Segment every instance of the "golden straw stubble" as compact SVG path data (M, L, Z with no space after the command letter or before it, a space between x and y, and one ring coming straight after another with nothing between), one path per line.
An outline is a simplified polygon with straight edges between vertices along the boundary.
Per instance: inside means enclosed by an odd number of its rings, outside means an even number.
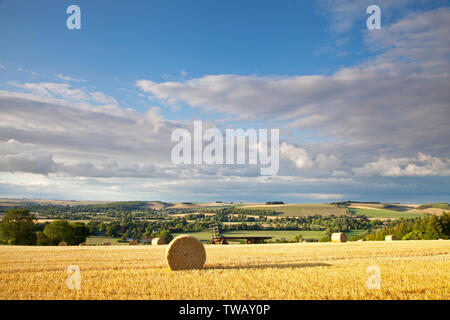
M169 245L166 250L166 256L168 264L171 270L179 270L200 269L204 266L206 259L206 252L203 244L196 238L192 236L188 235L180 235L171 241Z

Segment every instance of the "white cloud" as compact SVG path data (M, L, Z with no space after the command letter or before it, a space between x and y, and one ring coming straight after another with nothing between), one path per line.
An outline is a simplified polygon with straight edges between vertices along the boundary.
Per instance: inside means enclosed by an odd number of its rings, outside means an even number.
M342 161L335 155L330 155L328 156L324 154L320 153L321 154L318 154L315 161L319 169L330 170L335 169L339 167Z
M329 76L318 75L300 76L248 76L227 74L209 75L188 80L157 83L150 80L140 80L135 83L141 90L169 105L184 103L192 107L218 114L230 114L241 120L266 120L288 122L284 126L295 129L308 130L321 146L334 144L335 148L331 153L335 153L340 149L349 149L356 157L372 156L381 150L388 151L395 155L409 152L448 153L448 139L450 135L448 102L450 98L449 81L449 71L450 34L447 30L450 19L450 8L442 8L436 10L408 16L374 33L366 33L366 42L371 47L377 47L381 53L358 66L342 69ZM350 6L355 6L350 2L345 2Z
M86 101L90 99L89 95L81 89L71 89L71 84L61 83L27 83L23 84L12 82L11 84L15 86L29 91L38 96L47 97L61 97L65 99L72 100L86 100Z
M41 173L46 174L55 171L57 165L56 164L53 159L53 155L49 152L43 151L31 144L24 144L12 139L5 142L0 142L0 171L7 172L22 172Z
M54 83L50 82L32 83L25 83L23 84L15 82L10 82L10 84L20 88L31 92L35 95L42 97L49 98L58 98L65 99L71 101L78 102L82 101L87 102L91 102L109 105L116 105L117 101L113 98L101 92L90 92L85 89L77 88L72 88L71 84L65 83Z
M323 200L329 200L342 199L345 197L341 194L333 194L315 193L300 193L299 196L308 198L312 199Z
M306 150L285 142L280 145L280 153L281 157L289 160L295 163L296 167L300 169L311 169L315 167L319 169L329 171L338 168L342 162L336 155L327 155L320 153L316 156L315 160L311 159L311 158Z
M163 118L160 113L160 108L158 107L154 107L152 108L151 108L145 113L143 117L138 120L137 123L140 126L145 126L154 132L158 132L161 126Z
M90 93L92 101L103 104L112 104L117 105L117 100L101 92L92 92Z
M36 77L37 73L31 70L26 69L21 67L18 67L17 70L21 72L24 72L29 74L33 77Z
M88 160L77 161L71 160L67 161L55 161L54 153L43 149L34 144L28 143L22 143L12 139L5 142L0 142L0 172L5 172L16 173L14 172L41 174L43 175L54 174L63 174L68 176L79 177L107 178L116 177L127 177L146 178L158 176L162 178L171 176L163 168L159 168L149 162L136 160L120 161L110 158L102 160Z
M343 170L333 170L332 172L332 176L335 177L346 177L351 176L351 173L348 172Z
M450 158L442 159L422 153L418 153L415 157L410 158L406 157L400 158L393 158L379 157L377 161L368 163L361 167L352 169L357 176L369 176L378 175L390 177L407 176L450 176Z
M53 153L56 161L66 163L66 159L75 159L74 163L83 163L88 159L98 167L103 167L102 162L106 159L114 159L120 163L140 163L144 166L149 163L170 163L171 132L175 126L161 117L157 108L150 109L147 114L140 113L135 110L101 106L97 107L87 104L76 104L66 101L27 94L13 93L0 91L0 141L13 139L22 143L30 143ZM142 174L146 169L137 166L138 174ZM121 170L120 175L124 175L128 169ZM114 168L125 168L121 165ZM88 164L85 170L90 170Z
M298 168L305 169L312 168L314 165L314 163L310 158L307 152L303 149L287 143L283 142L280 146L280 153L281 157L285 158L295 163L295 164Z
M64 81L79 82L86 82L86 80L70 77L71 76L66 76L61 74L58 74L54 76L59 79Z

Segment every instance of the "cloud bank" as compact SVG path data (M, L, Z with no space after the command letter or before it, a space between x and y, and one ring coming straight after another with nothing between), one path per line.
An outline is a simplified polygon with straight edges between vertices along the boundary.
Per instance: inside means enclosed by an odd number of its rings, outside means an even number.
M343 68L331 75L283 76L263 76L227 74L205 75L197 78L158 83L147 79L136 80L136 87L161 105L142 112L129 108L121 108L118 101L105 93L82 86L84 82L61 75L60 79L71 83L34 82L11 83L19 92L0 91L0 194L67 198L128 199L197 200L266 201L268 196L289 201L313 201L342 198L371 200L371 194L389 201L412 197L420 198L449 197L450 153L448 120L450 116L449 64L450 46L450 9L442 8L424 13L412 13L377 32L368 32L364 39L368 49L377 53L365 62L350 68ZM226 117L248 124L261 123L269 128L282 127L280 175L272 177L260 177L258 168L250 166L175 166L170 162L171 133L176 127L191 128L191 121L175 121L163 117L160 109L180 105L216 116L208 125L219 127ZM348 2L349 9L341 6L335 10L352 11L354 2Z

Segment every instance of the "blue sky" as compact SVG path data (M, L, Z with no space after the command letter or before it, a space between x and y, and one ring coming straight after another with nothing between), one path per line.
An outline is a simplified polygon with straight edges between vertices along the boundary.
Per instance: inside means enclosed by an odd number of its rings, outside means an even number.
M134 97L125 96L117 87L134 90L136 79L149 79L155 81L177 80L184 77L180 74L186 72L185 78L194 78L209 74L276 75L295 75L333 72L340 66L352 64L357 59L362 59L367 52L363 52L357 40L345 49L353 49L346 56L322 53L335 39L329 31L329 22L316 3L309 1L276 3L272 1L196 1L192 3L180 1L132 1L111 3L110 1L5 1L0 12L1 39L7 44L2 50L1 61L9 67L0 75L4 83L13 79L20 81L29 79L31 75L18 72L17 68L22 67L37 73L37 80L54 81L53 75L63 72L79 79L89 79L89 85L98 88L111 95L123 99L124 103L137 108L147 107L148 102L141 103ZM82 11L82 31L70 31L65 27L67 6L74 3L78 4ZM361 13L361 27L354 30L357 34L364 30L364 13Z
M181 73L187 72L185 78L194 78L209 74L270 75L286 76L291 75L329 74L343 67L357 64L372 54L362 44L362 36L367 30L365 23L367 16L364 9L355 12L353 27L343 34L333 31L329 11L333 5L312 1L153 1L56 1L3 1L0 13L0 36L3 43L0 62L8 67L0 76L4 87L4 82L33 80L44 81L54 81L54 75L62 72L75 78L89 80L89 85L122 100L128 106L138 108L147 107L148 102L141 103L134 97L127 96L117 88L133 90L136 79L149 79L157 82L184 78ZM66 8L72 4L78 4L82 11L82 31L71 31L66 28ZM431 4L413 4L383 13L384 22L398 18L397 11L402 13L439 6L439 0ZM16 71L19 67L37 73L35 77Z
M88 199L152 199L190 201L213 201L219 199L250 201L263 201L270 196L292 202L318 202L346 199L422 202L427 201L448 201L450 197L448 126L449 112L448 85L449 41L446 32L450 26L447 1L397 0L363 1L114 1L40 1L0 0L0 116L0 152L4 153L0 166L0 196L11 196ZM279 177L270 183L255 175L252 169L171 168L167 158L170 154L170 133L176 126L187 127L196 119L221 127L281 128L282 158ZM379 4L382 14L382 30L368 30L366 9L369 4ZM81 30L68 30L66 8L73 3L81 7ZM145 122L148 130L135 126ZM248 190L236 191L236 185ZM220 190L210 189L220 184Z

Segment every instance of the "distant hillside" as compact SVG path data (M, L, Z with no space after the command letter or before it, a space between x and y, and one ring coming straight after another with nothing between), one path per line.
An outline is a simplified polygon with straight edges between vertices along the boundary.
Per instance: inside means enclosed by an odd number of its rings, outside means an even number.
M147 208L153 209L156 210L160 210L169 207L173 206L173 204L165 202L159 201L150 201L146 202L143 203L145 203Z
M424 204L416 208L419 209L437 208L440 209L449 210L450 212L450 204L448 203L430 203L428 204Z
M5 212L12 208L26 207L32 211L52 210L54 211L70 209L73 212L106 212L110 210L123 211L161 210L168 209L193 209L209 207L226 206L230 206L225 204L207 203L202 204L187 202L177 202L175 203L159 201L86 201L64 200L9 199L0 199L0 212Z
M111 203L108 201L88 201L66 200L56 200L34 199L18 199L0 198L0 206L5 207L15 207L27 205L31 204L38 205L45 205L66 206L89 205L94 205Z
M446 211L450 211L450 207L448 203L440 203L419 205L412 205L393 203L386 203L386 204L370 202L366 203L360 202L348 201L346 202L340 202L340 206L343 206L349 209L352 214L360 215L364 215L370 218L384 218L388 219L411 218L423 216L428 214L433 215L440 215Z
M347 206L353 204L374 204L376 205L381 204L380 202L376 201L360 202L362 201L352 201L348 200L350 201L344 201L332 202L329 204L334 205Z

